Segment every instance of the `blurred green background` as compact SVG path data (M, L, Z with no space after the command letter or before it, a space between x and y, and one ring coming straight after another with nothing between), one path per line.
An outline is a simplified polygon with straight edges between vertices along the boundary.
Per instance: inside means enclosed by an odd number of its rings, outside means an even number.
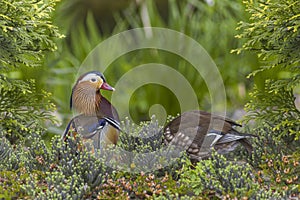
M241 0L158 0L154 1L138 0L120 0L116 1L102 0L62 0L57 6L53 19L55 23L66 37L58 40L58 51L48 54L44 62L43 68L33 69L24 68L9 75L19 78L26 79L32 78L36 79L37 87L52 92L57 109L57 115L61 121L61 126L49 130L54 133L61 133L72 114L69 107L69 100L72 86L75 82L79 66L94 47L102 41L122 31L139 27L163 27L182 32L196 40L205 48L216 64L222 76L226 90L227 99L226 103L228 116L233 117L234 113L243 108L248 98L248 92L254 81L247 79L246 75L258 67L258 62L255 55L243 53L238 55L230 53L231 50L242 46L243 40L235 38L237 34L236 28L239 21L247 21L248 17L246 13ZM197 93L200 109L210 111L210 95L203 79L199 77L192 65L180 57L168 52L158 50L157 53L151 53L151 50L138 50L127 54L115 60L103 74L113 87L121 76L136 66L147 63L161 63L172 67L180 72L190 83ZM180 110L178 101L172 92L162 86L149 84L142 87L135 91L130 101L130 113L135 122L149 119L148 113L151 106L155 104L163 105L168 115L176 115ZM111 94L105 92L104 95L109 98ZM254 82L259 82L259 75Z

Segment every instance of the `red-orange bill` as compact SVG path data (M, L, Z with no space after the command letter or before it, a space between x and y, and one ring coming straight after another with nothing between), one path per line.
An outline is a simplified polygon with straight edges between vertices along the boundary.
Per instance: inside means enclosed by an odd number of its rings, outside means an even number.
M106 90L114 91L115 89L108 84L109 83L104 82L101 87L101 89Z

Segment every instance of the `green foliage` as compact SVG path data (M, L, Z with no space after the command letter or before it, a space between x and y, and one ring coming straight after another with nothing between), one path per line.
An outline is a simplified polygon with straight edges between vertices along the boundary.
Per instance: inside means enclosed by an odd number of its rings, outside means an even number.
M239 27L243 32L236 37L249 39L244 44L242 48L235 50L236 52L247 51L251 51L256 52L263 65L260 69L250 74L250 76L264 76L263 83L257 85L252 93L250 102L246 105L246 109L249 113L246 120L253 120L258 124L266 122L272 127L272 131L279 134L274 134L273 138L282 139L287 143L294 139L295 141L299 141L300 131L299 117L300 112L296 107L294 103L293 90L296 90L300 82L300 56L299 51L300 41L299 37L300 33L299 25L300 19L300 4L298 0L284 1L275 0L273 1L251 1L246 3L248 11L251 15L249 23L241 22Z
M50 158L46 146L40 136L45 132L44 124L54 121L52 113L54 106L50 101L50 94L44 91L36 89L35 80L18 80L14 79L17 70L23 67L40 67L46 52L56 50L56 45L53 39L62 37L58 32L57 27L52 25L51 18L51 14L56 2L55 0L45 1L21 1L17 0L7 1L5 0L0 2L0 42L1 46L0 55L0 140L0 155L1 159L0 166L0 198L8 199L15 198L25 198L28 194L24 187L31 176L41 179L47 169Z
M23 184L29 176L29 174L27 171L23 170L19 170L17 171L0 171L0 179L1 177L0 186L0 198L3 199L19 198L24 197L26 196L26 192L22 189Z
M30 177L34 177L39 180L45 177L45 171L49 169L49 165L45 164L50 162L50 157L48 153L48 150L45 145L39 134L32 133L27 135L26 134L26 139L28 147L25 147L23 143L12 145L4 136L0 141L0 153L1 157L0 168L0 186L0 197L7 199L16 198L16 197L20 198L28 196L27 191L23 188L27 185L27 181ZM37 191L41 190L41 188L37 188Z
M101 159L97 159L88 152L86 151L81 151L77 146L82 145L79 138L75 139L69 138L67 144L58 137L55 137L52 142L52 151L47 153L52 157L49 162L44 164L48 164L50 170L45 174L47 175L44 181L48 187L39 193L35 194L35 187L39 187L38 182L34 182L34 179L31 183L31 191L30 195L38 196L40 198L45 199L54 199L58 198L67 199L82 199L86 195L88 195L90 190L91 190L101 183L103 182L105 174L108 172Z
M213 156L207 160L202 160L193 167L189 161L187 161L183 168L179 171L180 177L179 181L182 188L191 192L198 197L200 196L209 199L215 198L222 199L277 199L292 197L297 198L299 193L299 162L297 159L300 153L294 153L290 155L283 155L278 153L275 158L271 151L275 153L274 149L280 150L279 145L270 150L271 144L264 144L265 147L259 147L260 142L256 141L254 148L263 148L265 152L260 156L260 160L258 162L253 160L241 161L231 161L220 155L215 152L211 155ZM249 165L250 164L258 165L262 170L256 170ZM256 157L260 150L255 149L252 158Z
M52 12L57 0L44 1L38 0L39 1L30 0L24 1L16 0L10 1L4 0L0 2L1 11L0 14L0 33L1 37L0 64L0 70L11 70L11 68L19 67L23 65L32 67L40 64L42 58L47 51L52 51L56 50L56 46L52 39L62 37L58 32L57 27L53 26L50 20Z
M200 161L195 167L195 169L190 169L190 162L182 168L182 173L180 177L180 181L183 186L190 189L197 195L204 196L208 196L213 194L220 197L228 195L232 198L235 197L239 198L245 197L249 197L257 192L260 186L255 182L253 172L251 168L247 163L243 163L227 161L225 157L216 153L213 153L211 158L207 160Z
M43 91L38 95L36 94L34 82L33 81L25 82L20 80L16 80L10 79L0 74L0 121L1 119L0 128L0 136L9 139L11 143L15 143L27 136L35 133L44 131L43 126L46 119L53 120L51 112L55 108L54 104L50 102L50 94Z
M13 149L10 147L10 152L3 156L3 161L0 166L1 171L0 176L0 187L1 189L0 196L6 198L31 196L44 199L55 199L59 198L68 199L80 199L89 194L90 191L103 182L106 173L110 172L106 168L101 160L96 158L86 151L81 151L77 148L81 141L72 139L73 138L68 139L67 144L58 137L55 137L52 142L52 149L48 150L38 134L34 136L31 137L32 143L29 147L25 149L20 145ZM2 140L0 144L1 148L10 144Z
M133 123L127 118L126 118L124 122L123 120L121 126L123 131L120 136L120 142L121 140L120 147L123 149L127 151L134 151L143 153L144 152L151 152L161 148L162 144L161 137L162 139L162 135L161 131L162 127L160 126L159 125L157 120L155 116L152 116L151 120L147 121L141 122L139 126L138 126Z
M128 119L121 123L121 127L122 131L120 134L119 141L116 148L112 149L115 155L119 155L115 161L115 163L110 160L109 161L112 165L116 165L115 168L122 171L129 171L132 173L147 172L152 172L158 170L158 174L163 175L165 171L169 173L167 174L176 176L174 169L181 167L181 159L183 159L183 153L171 146L167 148L163 144L162 127L158 125L158 122L155 116L152 116L151 120L140 123L140 125L136 125ZM113 157L108 154L106 157Z
M251 15L250 22L241 22L239 28L243 32L236 37L240 38L246 38L247 40L241 48L233 51L238 53L245 51L251 51L257 54L262 64L259 70L253 72L248 76L261 79L254 88L251 94L251 100L245 107L248 112L245 121L255 124L255 127L250 125L252 133L256 133L260 138L254 142L254 151L251 157L247 158L248 162L258 169L257 178L260 184L267 185L273 190L284 196L296 196L300 193L299 182L299 165L298 161L300 160L299 150L300 122L299 124L300 111L296 108L293 93L297 93L300 81L300 56L299 52L300 40L300 31L299 27L300 17L300 2L296 0L289 0L281 1L277 0L267 1L254 1L245 2L248 11Z
M258 70L251 73L250 76L253 76L259 72L276 68L278 77L280 70L288 71L289 75L285 82L286 84L278 85L281 87L283 86L290 90L299 83L299 49L300 41L299 37L300 31L300 14L300 2L296 0L290 0L282 1L278 0L268 1L259 1L255 0L246 3L247 7L247 11L251 14L250 18L251 22L241 22L239 28L244 32L236 36L239 38L247 38L248 40L244 43L243 47L235 51L239 52L247 50L248 51L255 51L260 59L265 65Z
M299 172L299 163L297 159L298 154L280 154L281 150L279 145L266 138L263 142L270 142L264 147L259 147L260 141L256 139L254 147L258 149L253 152L253 156L248 158L247 163L243 161L231 161L215 152L210 159L201 161L195 165L191 164L187 157L182 157L168 167L163 167L147 172L136 173L139 169L134 165L130 171L125 172L121 166L124 161L122 157L117 157L118 161L112 169L108 162L112 157L105 157L111 155L105 153L97 156L92 152L87 151L80 137L69 137L64 141L58 136L53 138L49 149L45 145L39 134L35 134L27 138L33 143L24 149L21 145L13 147L7 140L2 139L0 145L0 155L3 161L0 165L0 196L7 199L14 197L23 198L54 199L60 198L65 199L128 199L133 198L166 199L175 198L186 199L237 198L260 199L280 198L297 195L299 180L297 176ZM124 124L126 130L131 130L128 134L133 137L121 136L120 143L114 148L121 147L136 152L160 151L162 146L155 143L149 143L147 139L140 140L138 145L133 143L129 140L137 141L136 135L143 133L142 129L156 134L158 129L157 122L153 117L153 121L137 126L131 126L132 122L128 121ZM265 151L258 161L252 158ZM261 169L255 171L248 163L249 163ZM278 157L272 158L268 157L272 153ZM147 167L147 157L143 161ZM274 149L267 148L274 145Z
M1 121L0 126L0 136L9 139L11 143L21 142L25 136L37 133L41 133L46 120L54 120L50 113L54 110L54 106L50 101L50 94L44 91L39 91L35 89L35 84L34 80L25 81L13 79L11 72L21 67L32 67L41 65L41 60L47 51L53 51L57 48L53 39L61 37L56 27L51 24L51 14L57 0L47 1L23 1L15 0L13 1L0 1L1 8L0 17L1 21L0 26L1 43L0 70L2 73L0 76L0 117Z
M292 134L296 141L300 135L298 117L299 119L299 112L295 107L292 95L292 91L297 89L300 83L300 71L299 64L300 58L299 51L300 41L299 37L300 33L299 25L300 19L300 2L296 0L290 0L282 1L278 0L268 1L258 1L254 1L246 2L247 10L251 15L250 22L241 22L239 28L243 32L237 38L247 38L247 40L241 48L233 51L239 53L242 51L251 51L256 53L264 65L258 70L253 72L248 76L263 77L263 82L259 83L252 94L252 99L246 107L247 111L252 112L248 119L252 119L256 118L256 121L268 120L275 125L274 129L279 129L286 130L281 135L287 136ZM279 119L279 114L282 114Z
M269 96L283 91L281 90L292 91L295 87L299 86L300 81L299 72L300 74L299 63L299 49L300 41L299 37L300 33L299 25L300 17L300 2L296 0L283 1L275 0L273 1L251 1L246 3L247 7L247 11L251 14L250 22L241 22L239 27L242 31L241 35L237 35L238 38L247 38L247 40L241 48L233 51L239 53L242 51L251 51L256 53L263 65L259 70L253 72L248 76L264 76L264 82L269 79L269 82L258 85L259 89L264 90L261 93L265 90L267 91L266 96ZM272 104L279 105L277 101ZM254 93L254 99L256 99L256 95ZM266 83L267 89L264 89ZM285 100L285 96L283 95L283 99ZM271 94L267 94L269 91Z
M284 130L274 130L274 127L267 123L263 123L263 125L253 130L253 134L260 135L260 138L256 140L253 140L253 144L254 150L251 156L246 158L247 162L253 166L257 169L256 173L258 182L262 185L267 185L271 190L277 191L283 195L295 195L300 192L299 186L300 182L298 175L300 171L299 160L299 142L291 138L288 142L287 138L279 140L278 137L282 132Z
M251 76L259 76L259 72L264 75L268 72L272 72L272 76L266 76L263 86L258 85L252 94L252 99L246 107L250 113L247 120L254 119L258 124L268 120L268 125L272 127L271 131L276 133L273 138L287 138L286 141L299 140L299 113L294 104L293 90L298 86L300 80L299 75L299 46L299 37L300 33L299 26L299 1L266 1L264 2L252 1L247 4L247 8L251 15L251 23L242 22L240 28L244 32L237 37L248 38L248 41L244 44L242 48L235 51L248 50L253 51L257 53L264 65L261 69L252 73Z
M39 134L32 134L27 138L32 142L27 148L23 148L22 144L13 146L4 137L0 142L0 155L3 162L0 163L0 187L1 189L0 196L4 198L21 197L31 197L45 199L55 199L59 198L66 199L75 199L103 197L110 197L104 195L120 195L120 188L126 189L126 195L133 195L137 197L145 197L153 195L161 195L166 193L166 189L169 191L176 192L176 181L168 174L166 170L156 174L144 174L136 175L129 173L117 172L119 173L112 173L112 168L108 166L106 161L111 158L105 158L106 154L102 154L100 158L85 149L84 145L80 137L70 137L63 141L60 137L53 137L49 150L45 145ZM132 131L136 132L143 129L150 130L154 125L147 126L137 127ZM152 148L146 143L144 148L142 143L140 149ZM154 128L152 132L157 131ZM124 146L127 144L118 144ZM139 149L133 149L134 152ZM131 187L130 191L127 187Z
M250 94L252 98L249 103L247 103L245 107L248 112L247 117L245 121L255 120L257 122L268 122L272 126L273 138L282 139L287 142L286 146L292 140L299 140L300 134L300 122L299 124L300 113L297 109L294 102L295 98L292 91L278 86L274 80L266 80L265 86L264 90L259 89L259 87L255 87L252 93Z

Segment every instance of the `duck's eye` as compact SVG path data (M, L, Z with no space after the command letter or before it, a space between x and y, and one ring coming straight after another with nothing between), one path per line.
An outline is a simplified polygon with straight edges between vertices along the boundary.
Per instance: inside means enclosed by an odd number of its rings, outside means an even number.
M90 79L91 82L96 82L98 80L95 78Z

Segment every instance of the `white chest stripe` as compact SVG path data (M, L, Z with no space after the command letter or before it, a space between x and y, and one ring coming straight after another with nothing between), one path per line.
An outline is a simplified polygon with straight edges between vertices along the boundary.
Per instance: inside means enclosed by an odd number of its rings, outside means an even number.
M119 130L120 131L121 130L120 125L121 124L117 121L109 117L105 117L104 119L111 125L115 128Z

